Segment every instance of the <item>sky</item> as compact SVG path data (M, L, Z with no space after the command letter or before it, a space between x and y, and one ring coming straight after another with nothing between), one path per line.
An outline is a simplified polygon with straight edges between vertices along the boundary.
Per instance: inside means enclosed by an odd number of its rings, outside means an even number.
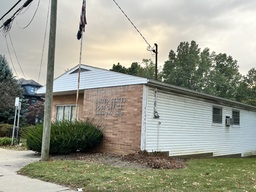
M149 0L115 0L150 44L153 48L154 43L158 43L159 55L159 68L160 71L168 57L170 50L176 51L180 42L195 40L201 49L209 48L211 52L225 53L233 57L238 63L240 72L244 75L252 68L256 67L256 1L251 0ZM83 35L83 42L81 63L88 65L106 69L111 69L113 64L119 63L124 66L129 67L132 62L140 62L144 59L155 59L151 52L147 50L148 45L134 28L112 0L87 0L86 7L86 14L87 20L86 31ZM29 8L16 17L9 33L0 32L0 54L5 56L14 74L18 78L32 79L44 85L46 81L48 48L49 40L49 25L46 25L48 9L50 0L33 0ZM80 48L81 42L76 39L81 11L82 0L58 0L56 44L56 48L54 77L56 78L79 63ZM0 18L4 15L18 0L0 0ZM11 18L13 11L0 21L0 26L6 19ZM30 25L23 29L31 20L38 5L38 10ZM26 0L22 0L14 10L16 11Z

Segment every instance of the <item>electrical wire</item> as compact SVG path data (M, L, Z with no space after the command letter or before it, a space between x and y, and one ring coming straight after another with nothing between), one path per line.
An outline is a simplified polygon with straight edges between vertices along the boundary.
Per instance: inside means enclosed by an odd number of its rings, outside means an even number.
M13 20L15 19L17 15L19 15L20 12L25 8L30 5L30 3L34 0L28 0L12 15L13 16L4 22L4 24L0 27L0 31L3 27L4 32L7 33L10 31L12 24Z
M51 0L49 0L47 15L45 29L44 38L42 51L40 64L38 78L38 84L40 79L41 74L41 70L43 61L44 52L46 40L47 31L48 21L49 23L50 4Z
M21 29L25 29L31 24L34 19L37 12L40 4L40 0L38 0L37 8L36 9L30 21L25 27L21 27L18 25ZM28 6L27 10L29 8ZM30 6L30 5L29 4L29 6ZM23 13L22 12L22 14L23 14ZM20 14L19 13L19 15L20 15Z
M26 13L31 5L32 4L29 4L24 11L19 13L18 15L22 15Z
M128 16L119 5L115 0L113 0L113 1L124 15L135 29L143 39L146 43L148 46L148 50L151 51L153 51L150 49L152 49L150 44L139 30L131 20Z
M8 52L12 66L15 73L18 78L19 78L18 74L14 66L10 52L10 51L7 40L6 36L5 35L5 40Z
M16 58L19 66L23 75L23 76L26 80L26 77L23 71L22 66L21 66L18 58L14 47L10 33L8 33L11 44Z
M0 18L0 21L9 13L22 1L20 0L11 8L11 9Z

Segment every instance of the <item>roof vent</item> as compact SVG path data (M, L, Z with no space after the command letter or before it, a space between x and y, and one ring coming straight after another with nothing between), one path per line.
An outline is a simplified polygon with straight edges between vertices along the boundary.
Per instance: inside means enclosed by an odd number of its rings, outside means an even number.
M90 70L82 68L80 70L81 74L83 72L90 71ZM78 73L79 69L77 69L71 73L69 74L73 74Z

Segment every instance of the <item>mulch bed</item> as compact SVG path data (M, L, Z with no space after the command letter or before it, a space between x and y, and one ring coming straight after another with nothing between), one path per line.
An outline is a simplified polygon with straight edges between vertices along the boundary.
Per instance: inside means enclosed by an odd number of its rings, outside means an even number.
M139 163L148 167L155 169L178 169L185 168L185 161L181 159L172 158L168 156L149 154L142 153L138 153L136 154L131 154L127 155L122 158L123 160L128 161Z
M53 156L52 155L51 160L79 160L91 162L95 163L99 163L109 165L122 167L137 168L141 168L162 169L178 169L185 168L185 161L184 159L172 158L168 156L160 155L156 153L139 152L140 153L135 153L121 156L121 155L108 154L104 153L77 153L66 155L59 155Z

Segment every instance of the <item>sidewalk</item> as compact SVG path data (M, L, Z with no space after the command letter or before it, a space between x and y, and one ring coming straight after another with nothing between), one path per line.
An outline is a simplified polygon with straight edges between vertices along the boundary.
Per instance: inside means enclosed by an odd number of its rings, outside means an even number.
M40 156L31 151L18 151L8 150L0 148L0 192L15 192L13 191L22 192L76 192L66 187L65 187L51 183L29 178L25 176L17 175L17 173L16 172L24 166L30 163L40 160Z

